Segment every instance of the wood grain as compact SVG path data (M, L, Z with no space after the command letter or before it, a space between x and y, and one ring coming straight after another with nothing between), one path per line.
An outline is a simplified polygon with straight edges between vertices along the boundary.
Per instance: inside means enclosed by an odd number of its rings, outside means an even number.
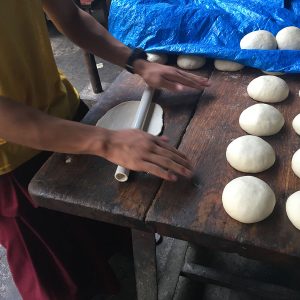
M279 262L300 262L300 231L295 228L288 219L285 210L285 203L288 196L294 192L300 189L300 179L295 176L290 167L292 155L300 146L300 138L292 129L292 120L300 111L300 100L299 96L300 76L283 76L290 88L290 95L286 101L273 105L283 113L286 123L279 133L271 137L263 138L273 146L277 158L274 166L268 170L258 174L251 174L260 178L269 184L276 194L277 202L272 215L263 221L255 224L242 224L229 217L223 209L221 198L222 192L226 184L233 179L240 176L249 175L235 170L227 163L225 155L227 146L233 139L246 134L239 126L238 120L241 113L244 109L256 103L247 95L246 88L252 79L262 74L258 71L245 70L235 73L214 71L211 77L212 86L205 90L198 104L197 110L186 131L179 149L191 159L195 167L199 182L197 187L193 185L191 180L182 180L176 183L163 183L147 215L146 221L155 227L159 233L191 241L222 250L236 252L246 256Z
M139 229L146 228L144 220L146 213L161 183L161 180L145 173L131 173L129 181L125 183L119 183L114 179L115 165L99 157L83 155L71 155L72 161L69 165L65 163L66 154L54 154L35 176L30 185L29 190L36 204L43 207L98 220ZM163 91L153 100L161 105L164 111L164 127L163 134L169 136L172 145L178 145L184 131L194 112L201 92L190 91L177 94ZM98 102L84 118L83 122L94 125L110 108L124 101L140 99L146 84L137 76L124 71L100 98ZM203 70L198 73L207 77L211 70Z

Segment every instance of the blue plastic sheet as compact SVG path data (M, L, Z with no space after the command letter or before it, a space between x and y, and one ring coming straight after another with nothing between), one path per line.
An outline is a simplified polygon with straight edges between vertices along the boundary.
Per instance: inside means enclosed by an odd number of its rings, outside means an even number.
M275 0L269 1L261 0L140 0L112 0L109 19L109 30L115 37L130 47L140 47L147 51L177 54L194 54L203 55L207 57L231 60L253 67L269 71L280 71L288 73L300 73L300 51L292 50L241 50L239 43L243 36L250 32L261 29L267 30L276 35L278 31L287 26L295 26L300 27L300 0Z

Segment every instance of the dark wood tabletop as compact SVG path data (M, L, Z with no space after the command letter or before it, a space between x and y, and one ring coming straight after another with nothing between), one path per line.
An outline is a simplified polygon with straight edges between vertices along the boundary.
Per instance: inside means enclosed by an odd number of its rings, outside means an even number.
M300 82L300 76L294 75L281 76L286 80L290 89L290 94L287 100L273 105L283 113L285 120L285 124L282 130L276 135L263 138L272 145L276 153L276 161L273 167L268 170L258 174L250 174L263 180L270 185L276 195L277 202L273 212L266 220L253 224L242 224L228 216L223 208L221 198L222 192L226 184L233 179L240 176L249 175L235 170L227 163L225 155L227 146L233 139L246 134L239 126L239 116L243 110L256 102L249 97L246 90L247 86L252 79L263 74L258 70L245 70L233 73L214 71L211 77L211 86L206 89L199 102L195 113L186 131L179 148L184 153L190 158L195 167L199 182L195 185L189 180L181 180L176 183L164 182L148 212L146 221L155 228L158 233L198 243L207 246L231 252L236 252L249 257L285 263L300 263L300 231L295 228L288 219L285 209L285 203L288 196L300 189L300 179L296 177L291 168L291 159L293 154L300 146L300 137L296 135L292 127L292 120L300 111L300 100L299 96Z
M72 155L71 163L66 163L66 154L54 154L39 171L33 179L29 187L30 192L35 203L39 206L89 218L137 229L150 230L145 224L146 213L154 198L162 182L159 178L143 173L131 172L128 182L120 183L114 179L115 165L99 157L83 155ZM168 136L172 145L178 145L189 122L192 117L201 94L200 92L191 92L173 93L163 91L156 96L153 101L161 105L164 112L164 123L163 134ZM135 100L140 100L145 86L142 80L136 75L132 75L124 71L104 93L99 99L98 104L94 106L86 116L82 122L94 125L110 108L124 101ZM197 72L208 77L212 71L207 69Z

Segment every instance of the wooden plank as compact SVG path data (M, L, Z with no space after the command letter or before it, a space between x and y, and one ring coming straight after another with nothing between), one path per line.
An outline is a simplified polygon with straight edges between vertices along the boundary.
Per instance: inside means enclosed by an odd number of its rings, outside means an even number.
M138 300L158 300L157 270L156 261L156 249L155 234L133 229L132 230L132 240L134 260L135 272L136 277L137 297Z
M224 272L207 267L191 263L185 263L182 269L181 275L188 278L201 282L210 284L214 284L225 287L233 289L237 289L246 292L255 296L263 297L263 299L290 300L295 300L300 299L300 291L293 290L286 287L264 282L262 282L252 279Z
M245 256L286 263L294 259L299 264L300 252L300 233L288 220L285 210L285 203L288 196L300 188L300 179L293 174L290 165L292 155L300 146L300 139L292 129L292 120L300 111L300 101L299 97L300 77L295 75L282 77L289 83L290 95L286 101L274 105L283 113L286 123L279 133L271 137L265 138L275 149L277 159L275 165L267 171L254 175L266 181L273 189L277 198L277 203L271 216L259 223L247 225L238 222L229 217L223 209L221 198L223 189L230 180L247 174L236 171L227 163L225 155L227 145L234 139L246 133L239 127L238 119L241 112L246 108L256 103L247 95L246 88L250 81L261 74L257 71L246 70L236 73L214 72L211 78L212 86L206 90L199 103L195 114L188 127L180 148L192 161L195 167L199 180L198 186L194 186L191 181L185 180L175 183L164 183L147 215L146 221L155 227L158 232L165 235L187 240L226 251L237 252Z
M176 289L178 282L180 273L183 266L185 262L186 253L188 248L188 242L174 239L171 250L168 255L168 259L166 263L165 267L160 279L159 278L158 300L173 300Z
M29 190L36 204L40 206L98 220L139 229L144 228L144 222L145 214L151 203L161 183L160 179L144 173L132 173L128 182L124 183L119 183L114 179L115 165L99 157L83 155L71 155L72 163L65 164L65 154L54 154L35 176L30 185ZM153 101L160 104L164 111L164 127L163 134L168 135L172 144L177 145L181 139L185 129L193 114L201 92L184 92L176 94L164 91ZM82 121L88 124L93 124L112 107L124 101L140 99L146 84L136 75L131 75L124 70L107 91L101 95L98 102ZM208 69L198 73L207 76L211 73Z

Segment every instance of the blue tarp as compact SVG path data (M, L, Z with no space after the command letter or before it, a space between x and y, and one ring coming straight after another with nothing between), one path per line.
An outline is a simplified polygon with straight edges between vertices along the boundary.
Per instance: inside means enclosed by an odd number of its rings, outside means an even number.
M109 18L109 30L116 38L130 47L140 47L147 51L177 54L194 54L203 55L207 57L233 60L248 66L270 71L282 71L288 73L300 73L300 51L292 50L241 50L239 44L242 37L250 32L261 29L267 30L276 35L279 30L288 26L295 26L300 27L300 0L293 0L287 1L279 0L162 0L112 0Z

